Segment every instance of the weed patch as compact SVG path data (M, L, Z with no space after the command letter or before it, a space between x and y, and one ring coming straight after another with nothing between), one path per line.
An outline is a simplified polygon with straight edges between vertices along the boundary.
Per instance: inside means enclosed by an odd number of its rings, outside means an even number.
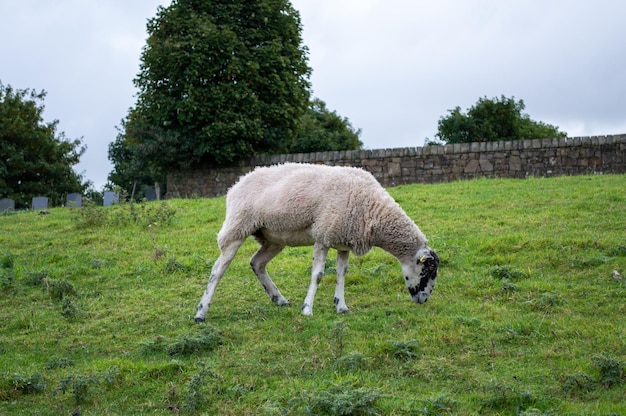
M38 287L43 285L45 281L49 281L50 277L48 271L34 271L32 272L28 272L22 282L25 285L34 287Z
M551 293L546 293L535 299L526 302L525 304L533 311L546 313L551 312L558 306L563 304L562 298L559 294Z
M529 277L529 273L525 272L513 267L507 266L498 266L491 269L489 273L491 277L495 279L500 280L516 281L526 279Z
M76 296L76 291L74 287L69 281L63 280L47 279L45 286L48 293L50 297L54 300L61 301L69 296Z
M46 385L43 376L40 372L35 372L29 376L23 376L22 374L18 373L6 376L0 384L3 387L0 390L0 400L6 400L13 396L14 397L18 395L25 395L40 394L44 392Z
M625 363L612 357L607 354L603 354L592 358L592 362L596 375L595 377L582 372L567 376L562 381L562 388L563 392L571 396L581 397L600 388L609 389L620 385L626 381L624 371L625 367Z
M442 395L431 399L427 399L423 401L422 413L426 415L447 415L456 410L457 406L457 402L453 399L447 395Z
M212 371L211 371L205 363L201 362L197 364L199 371L192 376L189 382L186 386L180 407L185 412L193 413L205 406L208 400L207 398L208 388L208 380L212 378L217 378L217 375Z
M403 360L405 361L417 358L419 356L418 347L418 341L413 339L408 341L391 341L383 344L381 350L383 354L390 356L396 359Z
M45 368L49 370L53 370L61 368L66 368L71 367L75 365L75 361L70 358L66 357L53 357L46 363Z
M376 403L382 396L379 390L365 387L356 387L351 384L345 383L346 384L337 385L323 391L312 393L305 393L307 404L306 410L308 414L315 414L335 416L360 415L370 415L377 414Z
M610 388L622 384L624 381L624 370L625 366L624 362L620 361L605 354L603 355L594 357L592 361L599 373L598 381L604 388Z
M146 341L141 344L141 349L144 354L149 355L161 353L165 353L171 356L185 356L195 354L207 353L212 351L222 344L223 338L213 327L206 325L199 334L192 335L188 334L179 335L176 339L170 340L162 336L157 337L153 340Z
M484 410L503 411L512 412L509 414L518 414L535 404L536 400L533 394L528 391L519 391L512 387L502 384L495 384L487 389L489 396L484 402L482 406Z
M352 352L337 358L334 362L334 368L342 371L349 372L356 372L365 368L367 364L368 358L364 355L358 352Z
M104 388L113 386L119 375L119 368L116 366L111 366L104 372L90 375L70 374L61 380L55 390L56 394L71 394L76 405L84 404L90 401L92 397Z
M0 258L0 290L6 293L7 292L15 288L15 278L14 261L14 257L11 253L7 252Z
M619 245L617 246L612 248L608 250L607 255L609 256L622 257L626 257L626 245Z

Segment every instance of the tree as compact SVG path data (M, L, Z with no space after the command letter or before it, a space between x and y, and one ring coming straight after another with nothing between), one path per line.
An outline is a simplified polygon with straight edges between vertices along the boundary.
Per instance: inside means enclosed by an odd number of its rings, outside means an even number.
M127 191L129 195L136 199L141 199L145 197L145 190L153 187L157 184L164 184L166 181L166 175L158 170L151 169L141 153L141 148L137 146L132 146L127 139L127 132L131 131L132 127L128 125L123 121L120 131L115 141L109 144L108 153L108 157L114 164L113 170L108 175L108 186L114 185L118 186ZM136 136L142 133L133 131L131 135Z
M349 120L340 116L334 111L328 111L325 101L315 98L311 102L307 111L301 118L297 136L288 149L288 153L304 153L321 151L344 150L357 150L362 147L362 143L359 139L361 131L360 129L355 130Z
M461 143L545 138L566 137L567 133L559 131L559 127L531 120L529 116L523 113L525 106L522 100L517 101L513 98L502 97L492 99L480 98L474 106L468 109L467 114L462 113L460 107L450 110L448 117L441 117L438 123L438 131L436 135L439 139L448 144Z
M309 97L309 81L310 69L307 64L307 49L301 45L301 24L299 16L288 0L229 1L223 0L173 0L168 8L159 7L156 17L147 23L148 38L141 57L140 71L134 82L139 91L135 107L131 108L123 125L124 131L120 139L135 154L140 155L151 173L158 176L172 169L185 169L200 163L221 165L252 154L285 152L296 136L298 121L307 108Z
M15 200L16 207L28 208L33 196L48 196L52 205L62 204L65 194L85 191L91 183L82 183L82 176L76 173L71 167L77 163L86 149L81 139L67 140L63 132L57 134L58 120L44 124L42 115L44 108L43 103L46 93L42 91L38 93L33 90L15 90L10 85L4 86L0 81L0 198L10 198Z

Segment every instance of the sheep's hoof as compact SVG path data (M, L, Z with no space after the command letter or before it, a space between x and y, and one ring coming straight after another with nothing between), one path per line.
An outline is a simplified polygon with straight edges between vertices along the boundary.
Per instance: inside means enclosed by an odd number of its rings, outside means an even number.
M199 323L203 323L205 322L205 318L197 317L196 316L195 321L196 323L201 324Z
M313 314L312 306L311 306L306 303L302 305L302 314L305 316L312 316Z
M349 313L350 311L350 309L346 307L342 308L338 308L337 311L338 314Z

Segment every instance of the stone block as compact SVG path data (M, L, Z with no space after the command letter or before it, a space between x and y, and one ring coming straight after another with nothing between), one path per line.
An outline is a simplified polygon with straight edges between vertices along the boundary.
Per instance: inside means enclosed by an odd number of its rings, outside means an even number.
M104 194L104 200L103 205L106 206L110 206L114 204L115 203L119 203L119 193L111 191L105 191Z
M82 205L82 195L78 193L72 193L67 195L66 200L66 206L69 207L81 207Z
M48 198L46 197L33 197L32 200L31 206L32 210L46 210L48 207Z
M15 201L12 199L6 198L2 198L4 199L0 199L0 212L10 211L14 211L15 209Z

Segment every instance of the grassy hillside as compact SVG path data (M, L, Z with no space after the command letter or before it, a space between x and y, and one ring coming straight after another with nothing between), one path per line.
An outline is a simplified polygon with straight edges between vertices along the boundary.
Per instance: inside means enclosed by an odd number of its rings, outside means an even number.
M341 316L334 313L334 251L327 265L327 274L318 291L313 318L301 316L299 307L308 290L311 248L286 249L267 269L292 306L278 308L270 302L247 264L256 247L252 240L244 245L217 290L206 324L196 325L192 318L213 262L218 254L215 238L224 216L224 198L181 200L103 208L51 209L47 215L31 212L0 216L0 415L56 415L217 414L304 415L309 414L454 415L626 415L626 280L614 280L613 269L626 276L626 175L516 180L480 180L431 185L402 186L388 190L425 233L442 260L437 285L428 304L412 304L396 259L376 248L361 258L352 256L346 284L346 300L352 312Z

